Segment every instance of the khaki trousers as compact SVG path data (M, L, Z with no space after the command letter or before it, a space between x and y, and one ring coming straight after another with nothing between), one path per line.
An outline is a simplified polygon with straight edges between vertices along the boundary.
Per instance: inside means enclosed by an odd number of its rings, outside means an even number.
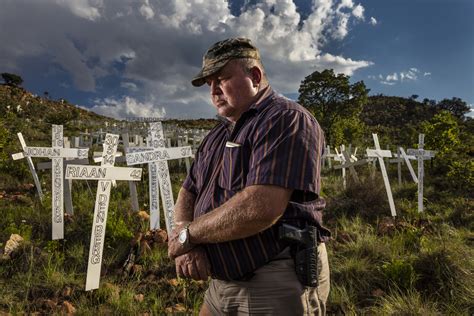
M227 281L212 279L204 298L204 303L213 315L326 315L326 302L328 297L330 286L329 266L325 244L321 243L318 247L319 286L315 288L306 288L301 285L296 276L293 259L289 255L289 251L285 251L274 260L255 271L255 276L249 281Z

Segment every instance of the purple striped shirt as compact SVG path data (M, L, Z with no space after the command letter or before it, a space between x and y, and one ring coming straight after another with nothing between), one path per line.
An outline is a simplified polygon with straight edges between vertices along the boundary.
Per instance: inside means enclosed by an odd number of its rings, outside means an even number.
M287 207L280 220L296 225L301 225L305 222L318 226L320 233L320 241L326 241L330 235L329 231L322 226L322 210L325 206L325 202L320 196L320 175L321 157L324 146L323 132L314 117L300 105L274 92L271 88L267 88L262 97L245 112L231 129L229 122L220 122L204 139L197 153L189 175L182 186L195 195L194 216L196 218L218 207L247 186L259 184L275 185L294 190ZM242 278L268 262L282 250L277 237L277 224L268 229L247 238L227 242L205 245L211 263L213 277L226 280Z

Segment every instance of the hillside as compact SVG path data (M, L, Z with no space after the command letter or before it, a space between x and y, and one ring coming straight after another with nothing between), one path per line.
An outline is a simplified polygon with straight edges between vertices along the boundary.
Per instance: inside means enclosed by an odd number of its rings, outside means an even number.
M37 96L20 87L5 85L0 85L0 109L2 126L11 133L14 134L21 131L27 139L38 140L50 140L50 132L51 124L64 125L65 136L75 135L79 132L83 132L87 129L101 128L106 129L106 124L110 125L121 121L100 115L69 103L65 99L55 100L51 100L45 97ZM167 120L165 124L174 125L185 128L199 128L210 129L216 124L216 120L210 119L188 120Z
M12 161L10 155L21 150L21 147L16 134L20 131L30 146L50 146L51 140L51 124L63 125L64 137L77 136L86 131L91 132L97 131L112 132L114 126L122 126L125 122L108 117L102 116L69 103L65 99L51 100L46 97L37 96L20 87L3 84L0 88L0 170L9 173L0 180L0 190L5 189L11 190L10 186L18 184L19 178L26 177L28 172L27 167ZM211 129L218 121L213 119L185 120L167 119L162 123L166 126L174 126L185 129ZM144 123L136 122L127 122L125 128L138 129L146 136L146 130L142 128ZM127 130L119 128L115 130L120 132Z

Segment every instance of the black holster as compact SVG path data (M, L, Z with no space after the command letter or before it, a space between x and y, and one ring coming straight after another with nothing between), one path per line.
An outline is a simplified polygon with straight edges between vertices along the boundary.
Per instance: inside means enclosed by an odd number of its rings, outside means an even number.
M318 260L317 237L317 227L306 224L304 230L294 226L286 224L281 224L279 228L279 239L290 246L292 258L294 259L296 275L303 286L316 287L318 284Z

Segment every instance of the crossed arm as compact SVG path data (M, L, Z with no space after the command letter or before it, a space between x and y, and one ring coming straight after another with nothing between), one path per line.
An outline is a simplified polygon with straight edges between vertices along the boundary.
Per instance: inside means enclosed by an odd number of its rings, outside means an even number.
M198 218L193 221L195 195L183 188L179 192L175 208L175 220L176 226L169 238L168 251L170 257L175 259L178 276L191 277L195 279L207 279L210 272L210 266L204 251L200 244L224 242L249 237L270 227L282 216L293 190L273 185L252 185L242 190L221 206ZM179 243L177 239L179 232L188 222L192 222L189 228L191 246L185 247Z

